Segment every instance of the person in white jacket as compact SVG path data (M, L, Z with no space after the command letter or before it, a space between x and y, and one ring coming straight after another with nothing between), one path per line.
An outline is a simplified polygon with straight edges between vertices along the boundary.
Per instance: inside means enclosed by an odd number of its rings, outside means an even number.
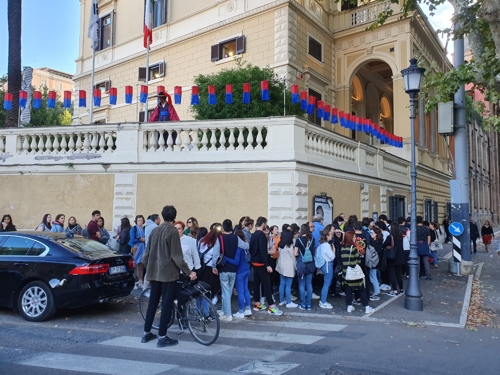
M319 239L320 245L316 250L315 259L316 267L321 269L324 275L324 283L321 292L319 307L325 309L332 309L333 307L327 300L328 292L334 277L333 266L333 262L335 258L335 250L330 242L331 242L333 234L331 225L327 225L321 232L320 241Z

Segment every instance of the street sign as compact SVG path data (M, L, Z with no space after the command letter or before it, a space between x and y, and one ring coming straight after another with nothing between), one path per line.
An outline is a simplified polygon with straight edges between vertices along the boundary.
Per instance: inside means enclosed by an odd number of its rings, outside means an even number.
M454 236L458 236L462 234L464 232L464 228L463 225L457 222L452 222L451 224L450 222L449 229L450 233Z

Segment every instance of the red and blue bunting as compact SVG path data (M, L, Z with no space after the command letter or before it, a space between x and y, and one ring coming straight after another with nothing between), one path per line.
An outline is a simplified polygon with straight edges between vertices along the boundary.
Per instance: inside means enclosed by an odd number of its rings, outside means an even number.
M142 103L146 103L148 99L148 86L146 85L141 85L140 98L140 102Z
M13 93L5 93L4 97L4 101L3 106L4 110L12 110Z
M174 104L181 104L182 98L182 87L180 86L175 86L174 89Z
M242 103L245 104L250 104L251 100L250 93L250 83L244 83L243 86L243 94Z
M48 96L47 107L50 108L55 108L56 100L56 92L54 91L50 91L48 92Z
M226 88L225 103L228 104L233 104L233 85L231 84L226 84Z
M125 100L126 104L131 104L133 100L133 87L131 86L125 86Z
M95 107L100 107L101 103L101 99L102 91L99 89L94 89L93 96L93 102Z
M23 90L20 90L19 93L19 107L21 108L25 108L27 103L27 92Z
M71 91L64 91L63 102L63 107L66 108L70 108L71 106L71 101L72 95Z
M79 90L79 107L86 107L86 91L84 90Z
M191 95L191 105L198 105L200 104L199 95L199 90L198 86L192 86Z
M36 109L40 109L42 104L42 93L39 91L34 91L33 96L33 108Z
M111 87L109 90L109 101L110 105L116 105L117 103L117 88Z
M209 85L208 88L208 104L212 105L216 105L217 103L216 97L215 86L213 85Z

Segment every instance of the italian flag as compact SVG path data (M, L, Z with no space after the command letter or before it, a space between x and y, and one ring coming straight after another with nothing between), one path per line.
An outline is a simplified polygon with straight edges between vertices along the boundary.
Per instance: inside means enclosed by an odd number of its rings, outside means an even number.
M152 30L153 26L152 19L153 0L146 0L145 16L144 27L144 47L147 48L149 47L148 44L151 45L152 43Z

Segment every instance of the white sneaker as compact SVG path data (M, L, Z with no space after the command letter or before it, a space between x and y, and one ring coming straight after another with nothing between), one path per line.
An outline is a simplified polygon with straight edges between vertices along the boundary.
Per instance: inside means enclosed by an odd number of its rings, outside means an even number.
M374 309L372 307L368 306L366 306L365 309L365 314L370 314L374 312Z
M217 312L220 318L221 317L225 315L223 311L221 310L217 310Z
M244 313L236 312L238 313L233 314L233 317L239 319L244 319L245 317Z
M223 316L219 316L219 320L221 321L225 321L230 322L234 319L233 318L232 316L221 315Z
M319 296L314 293L312 293L312 298L313 300L317 300L320 299L320 296Z
M260 299L260 303L261 305L265 305L265 297L261 297Z
M144 293L145 297L149 298L150 296L150 290L148 290Z
M389 285L385 284L381 284L380 287L381 290L387 291L391 290L391 287Z
M291 299L290 297L291 301L293 301L297 300L297 297L293 295L291 295Z
M212 299L212 304L215 305L218 303L218 297L216 296L215 295Z
M286 305L286 301L280 301L279 304L279 306L283 306Z
M290 308L294 308L298 307L298 304L294 303L295 302L291 302L285 305L287 306L285 307Z
M319 302L319 307L325 309L332 309L333 307L330 303L326 302L325 303Z
M355 310L354 306L350 305L348 306L347 307L347 312L349 313L354 311Z
M246 318L246 316L250 316L252 315L252 311L249 309L245 309L244 313L243 314Z

